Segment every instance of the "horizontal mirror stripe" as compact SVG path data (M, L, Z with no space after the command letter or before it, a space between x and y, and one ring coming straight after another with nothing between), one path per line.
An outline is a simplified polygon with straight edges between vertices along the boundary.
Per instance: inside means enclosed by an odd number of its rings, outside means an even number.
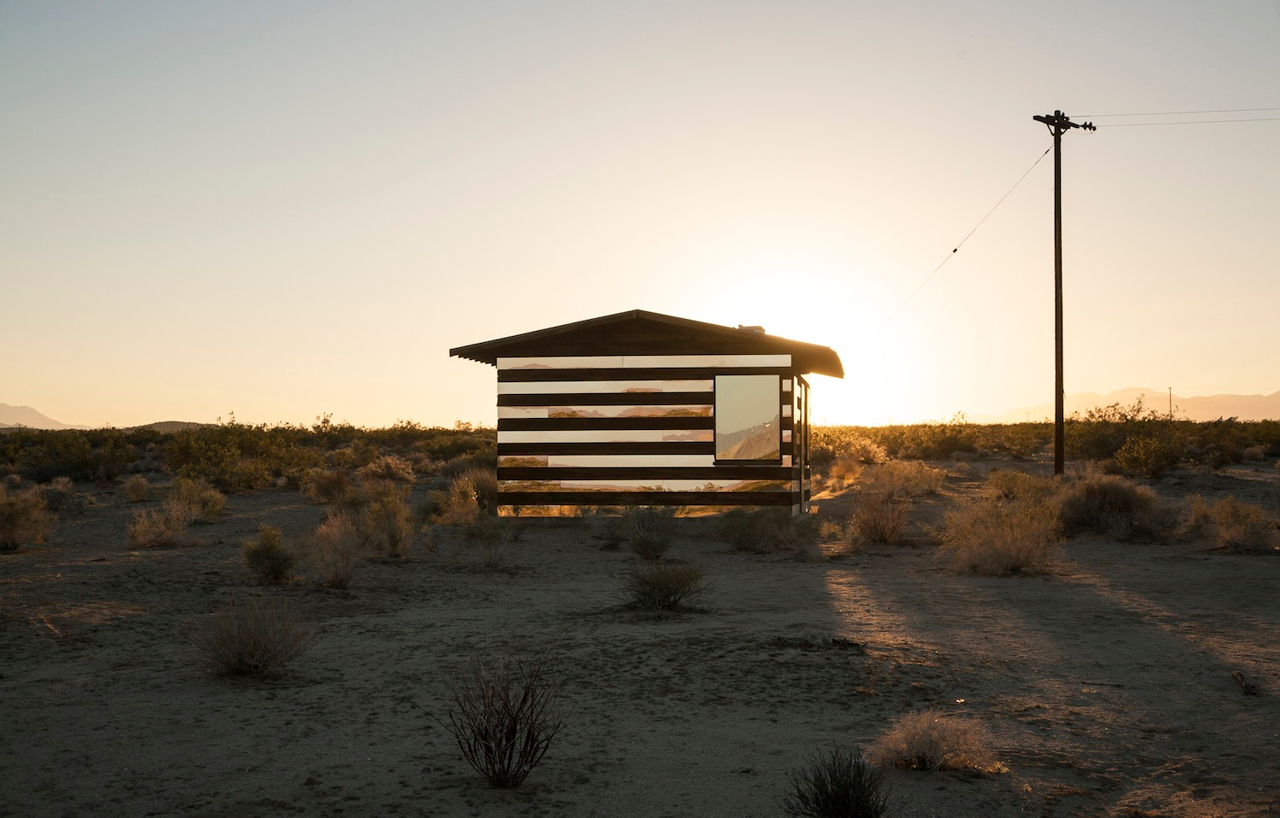
M747 480L716 480L666 479L649 481L603 480L546 480L500 481L499 493L521 492L576 491L589 491L607 494L622 491L675 491L730 492L754 491L759 492L782 492L790 494L799 488L793 481Z
M575 430L557 429L557 430L522 431L497 431L497 441L499 445L506 443L548 443L563 442L568 443L591 442L603 443L624 442L634 442L685 441L710 442L714 437L711 429L629 429Z
M581 393L549 395L545 394L498 394L496 405L500 406L603 405L662 405L685 404L710 404L713 392L700 392L607 393Z
M500 465L498 469L498 480L635 480L644 481L678 479L686 479L698 481L718 480L792 480L795 476L790 468L780 467L745 466L683 467L660 466L646 467L603 467L595 468L539 466L509 466Z
M708 404L681 404L640 406L632 404L577 406L559 405L537 406L498 406L498 418L547 418L558 419L591 418L663 417L667 418L686 417L711 417L714 409Z
M639 442L623 443L498 443L497 456L524 455L639 455L645 454L660 455L714 455L714 442ZM784 458L792 454L791 444L782 444L782 454Z
M620 393L647 392L708 392L714 389L714 381L709 379L699 380L634 380L574 381L552 382L499 382L497 386L497 394L555 394L580 392L591 393L603 392Z
M697 380L710 378L715 374L773 374L790 378L792 371L789 367L715 367L709 368L685 367L681 368L645 368L561 369L532 369L498 370L497 377L499 383L611 380Z
M609 356L498 357L496 363L498 369L600 368L675 367L791 367L791 356L787 354L761 355L742 355L724 354L720 355Z
M713 458L709 455L687 455L673 454L659 455L637 454L589 454L585 455L519 455L499 457L499 468L509 467L532 468L538 467L591 468L622 467L632 468L665 467L713 467Z
M563 491L559 492L499 492L498 503L503 506L592 505L647 505L778 506L791 506L801 501L798 494L786 492L618 492L612 493Z
M518 430L551 430L555 429L574 430L599 429L713 429L713 417L639 417L633 416L621 418L564 417L548 418L498 418L497 431Z

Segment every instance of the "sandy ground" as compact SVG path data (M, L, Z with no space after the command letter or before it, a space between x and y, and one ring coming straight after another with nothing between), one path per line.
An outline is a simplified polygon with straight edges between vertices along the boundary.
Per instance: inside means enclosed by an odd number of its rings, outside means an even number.
M349 591L321 590L301 581L279 590L254 586L240 563L238 542L267 520L295 536L318 523L322 511L285 489L231 497L219 523L192 527L197 546L130 551L124 533L132 510L118 486L79 486L96 500L83 515L64 516L52 542L0 557L0 793L0 815L27 816L511 816L775 816L788 771L816 748L869 743L903 712L936 705L988 724L1008 773L986 776L893 771L893 798L902 816L1251 816L1280 814L1280 558L1217 554L1206 541L1141 546L1085 537L1068 542L1061 570L1047 577L982 578L949 571L919 527L982 482L964 469L950 476L942 494L916 503L913 543L820 562L738 553L694 530L683 533L668 556L702 564L715 584L702 612L660 617L618 611L613 577L635 561L626 551L605 551L580 522L531 528L508 552L505 568L487 571L461 541L445 540L437 552L369 563ZM494 656L509 648L551 649L567 679L568 727L526 783L515 792L490 789L467 767L445 732L421 712L445 714L450 678L472 655ZM286 599L314 630L313 647L277 682L249 682L210 677L198 665L188 639L192 621L227 600L252 596ZM1159 485L1164 494L1236 495L1275 505L1280 470L1241 468L1209 480L1182 476ZM1230 674L1237 669L1262 692L1246 697ZM827 499L822 513L839 512L841 500Z

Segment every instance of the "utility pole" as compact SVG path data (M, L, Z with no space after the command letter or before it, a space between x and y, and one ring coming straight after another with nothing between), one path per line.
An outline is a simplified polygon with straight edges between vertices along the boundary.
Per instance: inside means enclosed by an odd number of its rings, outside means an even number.
M1055 243L1055 453L1054 475L1063 475L1065 466L1064 427L1063 331L1062 266L1061 171L1061 137L1068 129L1077 128L1092 131L1097 129L1090 123L1074 123L1060 111L1056 110L1053 115L1033 116L1034 120L1045 124L1053 135L1054 141L1055 206L1054 211Z

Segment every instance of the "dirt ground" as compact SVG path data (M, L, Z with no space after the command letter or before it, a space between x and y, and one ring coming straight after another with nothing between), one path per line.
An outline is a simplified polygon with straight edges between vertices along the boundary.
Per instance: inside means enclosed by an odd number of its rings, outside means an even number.
M923 528L959 497L982 491L982 463L951 468L942 493L915 503L911 542L821 561L736 553L691 525L667 556L701 564L715 583L702 612L657 617L620 611L613 578L636 561L627 551L606 551L581 521L531 526L494 571L459 540L445 538L436 552L368 563L348 591L321 590L302 580L282 589L254 586L240 561L239 542L267 520L295 537L319 523L322 510L286 489L231 496L219 522L190 529L198 544L170 549L130 550L124 532L135 505L126 504L119 484L77 486L95 501L82 515L64 515L51 542L0 557L0 815L25 816L690 816L774 816L790 770L810 752L837 744L866 746L902 713L934 705L986 723L1008 772L989 776L892 771L893 802L904 816L1255 816L1280 814L1280 558L1219 553L1205 540L1139 546L1088 536L1067 541L1062 566L1049 576L992 578L956 574L942 563ZM451 676L476 654L492 658L509 649L550 650L567 679L568 726L524 785L515 791L491 790L464 762L446 733L423 712L445 716ZM312 648L277 682L253 682L211 677L202 670L188 641L192 623L225 601L250 597L285 599L313 628ZM1165 496L1233 494L1276 511L1280 470L1267 463L1200 478L1184 473L1156 485ZM1237 669L1260 690L1248 697L1231 675ZM838 515L845 500L825 497L820 513Z

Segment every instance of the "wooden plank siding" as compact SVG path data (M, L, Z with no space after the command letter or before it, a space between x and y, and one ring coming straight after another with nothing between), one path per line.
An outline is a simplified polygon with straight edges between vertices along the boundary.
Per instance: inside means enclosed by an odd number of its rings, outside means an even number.
M569 505L789 506L799 510L806 502L804 476L793 452L794 415L802 411L794 389L807 387L791 364L791 355L718 354L710 355L622 355L497 358L498 394L498 502L506 513ZM782 388L779 398L780 462L715 463L715 375L778 375Z

